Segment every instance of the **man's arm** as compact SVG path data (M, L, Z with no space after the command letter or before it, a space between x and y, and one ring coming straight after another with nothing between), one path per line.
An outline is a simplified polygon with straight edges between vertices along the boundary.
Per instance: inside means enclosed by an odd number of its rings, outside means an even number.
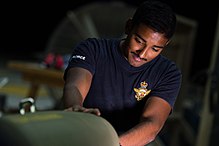
M120 136L120 144L123 146L142 146L147 144L153 141L156 137L158 133L159 133L168 117L171 110L171 106L164 100L158 97L150 97L146 103L142 116L140 123L125 133L121 135Z
M91 83L92 78L92 74L87 70L82 68L76 67L74 68L70 68L67 73L64 88L63 93L64 107L66 108L71 107L75 105L82 105L83 102L89 90Z
M100 114L100 113L99 109L95 108L84 108L82 105L85 98L90 88L92 79L92 74L87 70L82 68L76 67L68 70L64 87L63 93L63 97L64 107L66 111L73 111L91 113L99 116Z

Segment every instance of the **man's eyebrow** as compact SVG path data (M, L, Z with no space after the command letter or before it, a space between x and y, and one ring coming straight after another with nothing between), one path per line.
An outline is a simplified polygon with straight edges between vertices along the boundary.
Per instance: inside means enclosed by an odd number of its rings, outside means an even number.
M155 45L154 47L162 49L166 47L164 46L157 46Z
M146 39L145 41L139 34L135 33L136 36L140 38L140 39L146 43ZM154 47L163 49L164 48L166 47L164 46L157 46L155 45Z

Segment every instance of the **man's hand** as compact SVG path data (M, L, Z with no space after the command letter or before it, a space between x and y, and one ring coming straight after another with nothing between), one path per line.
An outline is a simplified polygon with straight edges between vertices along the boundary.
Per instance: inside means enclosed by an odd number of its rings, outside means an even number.
M95 115L100 116L101 114L98 108L86 108L79 105L74 105L76 106L73 106L64 110L65 111L70 111L79 112L90 113Z

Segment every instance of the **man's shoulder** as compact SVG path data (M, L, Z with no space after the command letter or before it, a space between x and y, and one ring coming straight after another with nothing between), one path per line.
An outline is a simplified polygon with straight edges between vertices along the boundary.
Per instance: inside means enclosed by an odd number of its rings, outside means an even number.
M88 42L92 42L101 43L111 43L109 44L113 43L116 43L120 40L117 38L88 38L84 41Z
M177 66L176 62L171 59L166 57L167 56L161 55L159 55L159 62L160 62L170 65L176 65Z
M89 48L98 49L104 50L104 49L108 50L109 49L111 50L113 48L117 48L120 41L120 39L114 38L88 38L81 43L83 44Z
M157 62L156 65L160 67L158 68L163 68L161 67L168 69L166 68L177 70L175 71L181 72L181 71L177 63L174 61L166 57L167 56L160 55L158 59L157 58Z

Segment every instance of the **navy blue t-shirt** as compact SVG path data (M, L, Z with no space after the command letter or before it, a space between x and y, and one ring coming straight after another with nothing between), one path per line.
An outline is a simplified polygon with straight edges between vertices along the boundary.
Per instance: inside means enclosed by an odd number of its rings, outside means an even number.
M173 109L176 98L179 92L181 81L181 72L174 63L163 56L159 55L151 61L139 67L132 67L119 50L119 44L121 40L117 39L100 39L90 38L77 45L74 49L67 68L65 74L70 67L81 67L90 71L93 75L92 84L83 104L87 107L99 108L101 112L101 116L108 120L114 127L116 131L126 131L138 123L140 118L141 112L149 96L157 96L168 102Z

